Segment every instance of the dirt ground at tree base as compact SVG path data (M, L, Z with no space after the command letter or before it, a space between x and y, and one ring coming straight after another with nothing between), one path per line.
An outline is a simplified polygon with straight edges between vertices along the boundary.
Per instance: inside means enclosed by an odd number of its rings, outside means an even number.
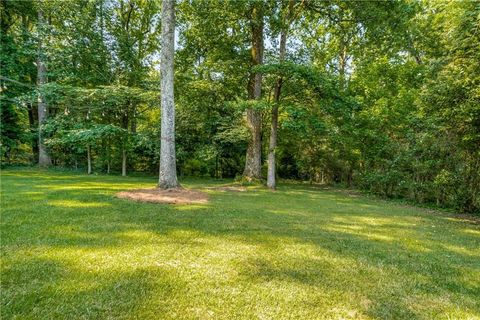
M156 203L177 204L203 204L208 203L208 195L203 192L187 189L179 188L166 190L158 188L150 188L148 189L139 189L120 192L116 194L116 197L130 200L142 202Z

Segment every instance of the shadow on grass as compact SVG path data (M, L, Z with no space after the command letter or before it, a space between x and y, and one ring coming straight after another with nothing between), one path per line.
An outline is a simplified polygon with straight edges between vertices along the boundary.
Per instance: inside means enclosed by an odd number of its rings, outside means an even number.
M273 194L263 190L238 193L212 193L210 205L176 206L149 204L140 204L113 198L115 191L149 182L143 179L125 180L111 179L117 183L96 182L86 179L79 184L68 179L52 179L37 174L34 194L27 176L15 177L28 180L17 184L14 190L25 197L20 199L8 191L8 212L4 221L2 245L7 249L10 265L2 275L2 286L7 289L2 305L11 314L35 316L36 312L47 311L60 317L69 317L84 313L89 318L132 316L142 304L141 300L151 295L152 288L165 288L154 291L167 299L185 278L156 268L142 268L127 272L88 272L62 262L60 258L49 260L34 258L23 260L24 254L13 249L39 246L52 250L114 249L120 250L144 243L168 243L174 253L184 247L206 250L209 241L226 241L254 248L258 254L239 256L239 278L245 283L297 283L329 295L353 293L366 303L357 305L359 314L384 319L409 319L439 316L444 304L456 305L452 299L464 299L460 308L475 314L480 314L480 283L471 281L473 276L480 273L480 239L475 232L465 233L466 229L476 231L474 226L423 212L414 208L404 209L359 198L346 198L341 194L324 191L281 190ZM412 308L414 298L431 304L431 310L423 312Z
M92 270L86 272L58 260L39 258L33 258L26 260L18 261L11 265L3 268L2 275L2 318L25 318L43 319L50 318L73 319L113 319L134 318L136 313L140 312L143 303L150 295L153 289L157 292L158 299L167 301L170 297L182 292L182 287L178 280L173 278L171 272L156 268L137 269L127 272L100 272ZM163 311L158 309L159 315Z

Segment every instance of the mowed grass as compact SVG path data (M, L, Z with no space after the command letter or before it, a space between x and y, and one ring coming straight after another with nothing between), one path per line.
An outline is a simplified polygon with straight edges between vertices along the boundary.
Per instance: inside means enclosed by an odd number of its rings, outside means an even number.
M207 205L165 205L137 203L115 198L114 194L121 190L155 186L156 178L95 176L32 170L4 170L2 174L1 223L1 319L480 319L480 226L468 220L449 215L352 195L339 191L296 185L281 185L276 193L257 187L244 192L228 192L205 188L211 197ZM201 189L226 182L186 180L183 186Z

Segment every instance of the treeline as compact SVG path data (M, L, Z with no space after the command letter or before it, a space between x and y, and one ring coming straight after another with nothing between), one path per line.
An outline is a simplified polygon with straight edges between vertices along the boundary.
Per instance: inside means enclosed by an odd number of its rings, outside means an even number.
M480 3L472 1L252 1L177 1L175 69L176 145L178 175L222 177L242 176L247 180L267 179L270 187L275 187L275 177L325 183L337 183L366 190L386 197L403 198L466 212L480 212ZM65 1L1 1L1 160L3 165L42 163L82 169L89 172L126 173L130 171L158 172L160 141L160 2L127 0Z

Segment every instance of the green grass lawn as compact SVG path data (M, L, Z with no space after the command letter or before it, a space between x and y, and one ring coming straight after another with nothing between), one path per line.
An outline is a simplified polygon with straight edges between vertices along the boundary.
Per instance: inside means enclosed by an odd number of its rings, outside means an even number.
M207 205L174 205L143 204L115 198L114 194L121 190L154 186L156 178L136 177L94 176L31 170L4 170L2 174L1 259L1 319L18 319L480 319L480 225L455 216L352 195L340 191L321 189L298 185L281 185L277 193L258 188L242 192L225 192L206 189L211 198ZM184 186L200 189L220 183L214 181L186 180Z

